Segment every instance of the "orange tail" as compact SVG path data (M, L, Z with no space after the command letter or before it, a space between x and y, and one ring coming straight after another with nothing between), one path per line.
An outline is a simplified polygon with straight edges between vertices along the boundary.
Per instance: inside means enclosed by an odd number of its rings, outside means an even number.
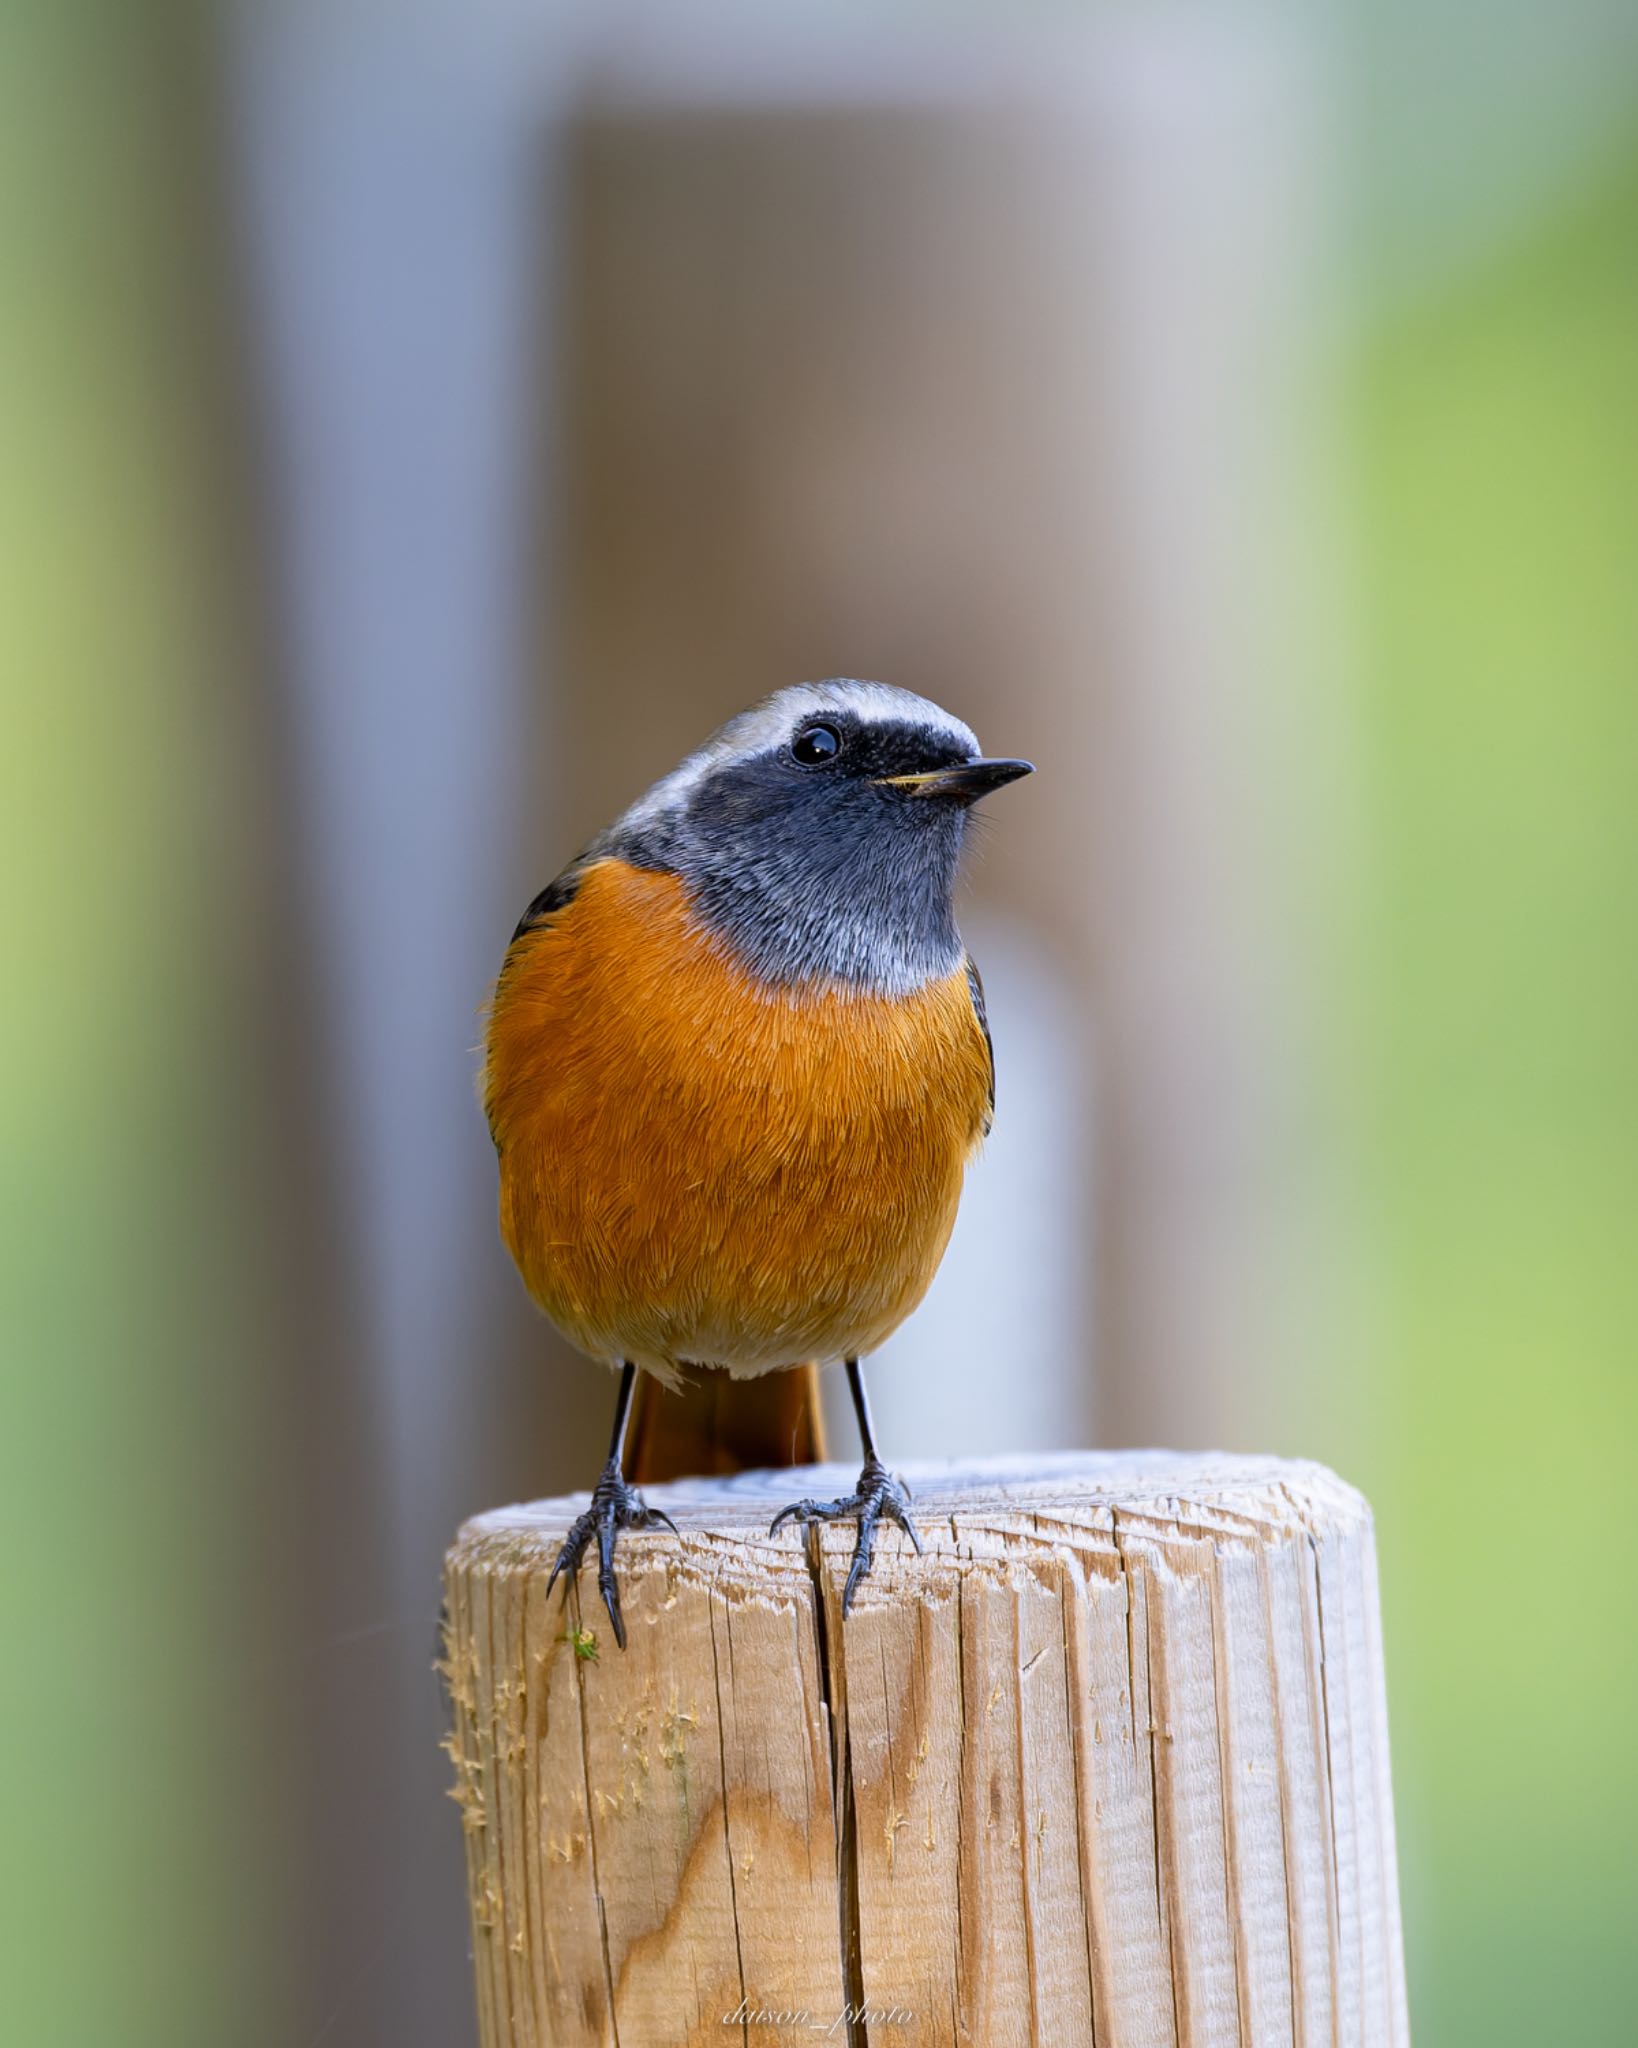
M637 1484L690 1476L727 1475L749 1468L821 1462L826 1457L817 1365L809 1364L740 1381L721 1371L704 1371L680 1393L671 1393L647 1373L639 1377L628 1435L628 1476Z

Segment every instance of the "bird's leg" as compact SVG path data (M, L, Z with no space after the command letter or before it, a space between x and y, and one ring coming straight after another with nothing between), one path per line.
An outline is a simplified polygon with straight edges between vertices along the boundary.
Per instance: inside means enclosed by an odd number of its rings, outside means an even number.
M824 1503L805 1498L782 1509L771 1524L770 1534L776 1533L787 1521L811 1522L851 1519L858 1523L855 1551L843 1592L843 1614L849 1612L858 1584L870 1571L878 1522L885 1513L907 1532L918 1555L923 1550L910 1513L911 1493L903 1481L888 1471L879 1456L859 1359L848 1358L846 1369L865 1456L857 1489L851 1496Z
M598 1582L618 1645L624 1650L626 1639L612 1557L617 1533L622 1528L643 1528L659 1524L677 1533L669 1515L648 1505L639 1492L624 1479L622 1468L624 1443L638 1368L628 1361L623 1370L608 1458L592 1492L591 1506L571 1525L546 1585L548 1596L560 1573L575 1574L594 1535L597 1539L599 1559Z

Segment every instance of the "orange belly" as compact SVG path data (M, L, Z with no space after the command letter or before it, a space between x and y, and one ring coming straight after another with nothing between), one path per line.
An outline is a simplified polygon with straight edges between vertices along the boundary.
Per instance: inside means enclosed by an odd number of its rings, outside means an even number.
M985 1127L989 1058L964 971L898 1000L845 990L777 991L758 986L694 919L681 880L605 859L588 869L572 902L515 941L497 986L488 1031L484 1096L499 1155L501 1232L534 1298L580 1349L612 1362L628 1359L668 1379L682 1363L720 1365L738 1374L864 1353L879 1345L922 1299L950 1237L966 1165Z

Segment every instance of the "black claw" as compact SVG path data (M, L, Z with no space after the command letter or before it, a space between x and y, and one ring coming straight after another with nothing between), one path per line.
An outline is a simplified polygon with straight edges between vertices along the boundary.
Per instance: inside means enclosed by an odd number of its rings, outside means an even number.
M918 1555L923 1554L921 1541L909 1511L911 1496L903 1481L887 1471L875 1458L869 1458L861 1471L858 1488L853 1495L824 1503L808 1499L799 1500L779 1511L770 1526L770 1535L775 1534L792 1519L806 1525L815 1521L856 1520L858 1527L855 1550L843 1592L843 1614L849 1613L857 1587L871 1569L877 1527L884 1512L907 1532Z
M621 1529L642 1529L658 1524L677 1534L675 1523L663 1510L650 1508L640 1493L625 1481L617 1464L611 1462L603 1471L593 1491L591 1507L573 1521L546 1583L548 1596L560 1573L575 1574L594 1536L598 1547L598 1583L616 1640L622 1650L627 1643L613 1561L616 1536Z
M769 1535L775 1534L791 1519L800 1519L804 1524L813 1520L837 1520L846 1510L847 1504L841 1501L823 1504L810 1499L803 1499L788 1506L779 1512L770 1525Z

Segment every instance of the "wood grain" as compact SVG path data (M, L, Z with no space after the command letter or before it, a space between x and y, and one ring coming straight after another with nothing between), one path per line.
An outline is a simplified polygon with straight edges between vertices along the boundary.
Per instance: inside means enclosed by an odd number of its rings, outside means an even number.
M765 1533L774 1507L797 1495L848 1491L850 1471L820 1466L649 1488L680 1530L623 1537L619 1556L630 1649L615 1648L589 1570L547 1602L544 1581L580 1497L499 1510L468 1523L448 1557L445 1667L455 1722L449 1744L467 1857L480 2033L484 2048L675 2048L823 2039L904 2048L1318 2048L1395 2048L1407 2039L1374 1543L1366 1503L1325 1469L1270 1459L1080 1454L908 1469L926 1555L887 1531L846 1625L839 1606L852 1532Z

